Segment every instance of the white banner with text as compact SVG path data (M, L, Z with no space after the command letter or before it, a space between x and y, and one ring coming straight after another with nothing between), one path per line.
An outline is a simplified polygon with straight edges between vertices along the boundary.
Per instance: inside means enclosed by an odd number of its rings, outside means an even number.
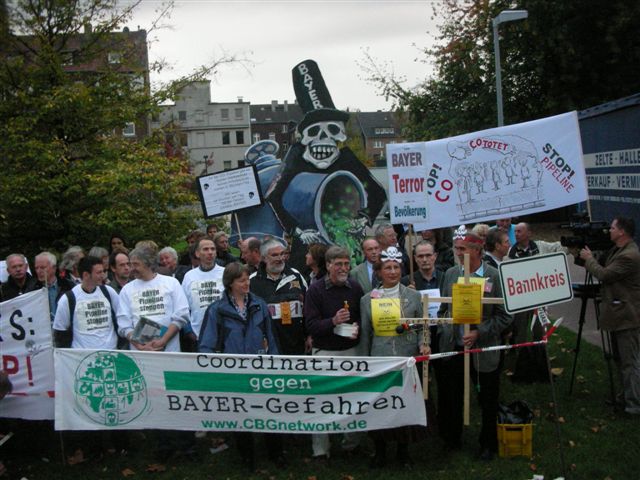
M32 420L53 419L54 408L53 351L51 336L51 325L47 292L44 288L36 291L21 295L13 299L0 303L0 350L2 362L1 368L6 371L13 391L1 401L0 417L19 418Z
M416 230L428 229L530 214L587 201L587 189L580 134L576 112L556 116L519 124L506 126L434 141L387 145L387 163L389 175L389 199L391 224L413 223Z
M413 358L395 357L347 357L240 355L65 349L56 349L55 354L56 387L55 426L57 430L152 429L274 432L283 433L334 433L382 429L406 425L427 425L422 393Z

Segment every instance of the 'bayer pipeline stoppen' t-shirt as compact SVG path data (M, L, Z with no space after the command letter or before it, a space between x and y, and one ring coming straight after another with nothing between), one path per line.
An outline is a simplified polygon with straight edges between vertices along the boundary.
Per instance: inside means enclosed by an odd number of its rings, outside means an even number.
M224 272L224 268L217 265L212 269L206 272L198 268L188 271L185 275L182 283L182 287L187 298L191 312L190 319L194 333L199 337L201 327L205 311L210 304L218 300L221 296L223 291L222 276Z
M175 278L158 274L151 281L136 279L126 284L120 292L120 303L117 317L118 321L119 331L122 336L128 336L133 330L142 316L146 317L166 327L173 323L180 329L185 325L189 317L189 310L188 303L180 284ZM165 351L180 352L179 335L176 334L165 347Z
M106 287L111 299L111 303L103 294L101 289L97 288L89 294L83 290L81 285L77 285L71 290L76 300L75 310L73 315L72 348L87 349L115 349L117 345L117 336L112 319L111 307L117 312L119 306L119 296L110 286ZM63 295L59 300L53 325L53 329L62 331L69 330L71 321L67 295Z

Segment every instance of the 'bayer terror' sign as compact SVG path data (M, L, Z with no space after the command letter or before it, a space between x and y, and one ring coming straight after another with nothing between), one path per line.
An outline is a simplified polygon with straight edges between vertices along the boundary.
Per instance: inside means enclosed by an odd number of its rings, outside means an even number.
M572 300L573 294L569 273L566 254L562 253L555 253L551 254L536 256L503 262L499 267L501 283L507 312L511 314L543 306L566 302Z

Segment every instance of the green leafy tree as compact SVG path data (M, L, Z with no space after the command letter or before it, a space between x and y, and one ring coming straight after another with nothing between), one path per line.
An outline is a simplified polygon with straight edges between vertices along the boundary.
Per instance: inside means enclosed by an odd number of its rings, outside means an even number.
M388 65L367 54L363 66L366 76L379 87L382 94L394 100L396 107L406 113L407 123L405 134L410 140L430 140L496 126L495 74L491 20L504 9L526 9L530 14L528 20L502 24L499 29L502 64L505 123L510 124L592 106L639 92L640 38L637 34L637 26L640 21L640 2L629 0L588 0L581 2L562 2L555 0L523 0L518 2L503 0L476 0L468 1L442 0L433 7L441 21L435 47L424 49L424 61L434 63L434 74L415 88L406 87L404 78L394 75Z
M48 0L17 0L8 4L0 0L0 14L5 11L0 49L0 153L3 180L0 192L0 254L19 249L31 255L43 248L63 249L70 244L89 246L98 243L105 245L111 232L119 231L132 240L151 238L162 244L173 242L194 226L196 210L185 207L196 202L186 157L168 145L164 134L147 135L147 119L185 83L212 75L220 65L237 61L232 55L224 57L152 93L149 88L148 71L139 65L146 65L146 35L142 47L137 43L140 36L121 31L136 4L119 9L117 0L54 1ZM143 134L127 139L120 133L133 122ZM110 52L118 54L116 62L106 61Z

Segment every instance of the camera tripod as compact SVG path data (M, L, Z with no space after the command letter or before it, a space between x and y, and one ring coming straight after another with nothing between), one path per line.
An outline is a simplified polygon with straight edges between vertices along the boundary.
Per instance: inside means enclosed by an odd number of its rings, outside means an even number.
M607 366L610 388L611 400L615 405L615 389L611 361L613 357L612 352L612 348L611 337L608 331L600 330L599 313L599 305L601 300L600 293L600 283L594 283L591 273L586 272L584 284L572 284L575 298L580 298L581 302L579 321L579 325L574 353L574 358L569 389L569 394L572 395L579 352L580 348L588 301L592 299L594 308L596 320L596 326L600 333L603 353Z

